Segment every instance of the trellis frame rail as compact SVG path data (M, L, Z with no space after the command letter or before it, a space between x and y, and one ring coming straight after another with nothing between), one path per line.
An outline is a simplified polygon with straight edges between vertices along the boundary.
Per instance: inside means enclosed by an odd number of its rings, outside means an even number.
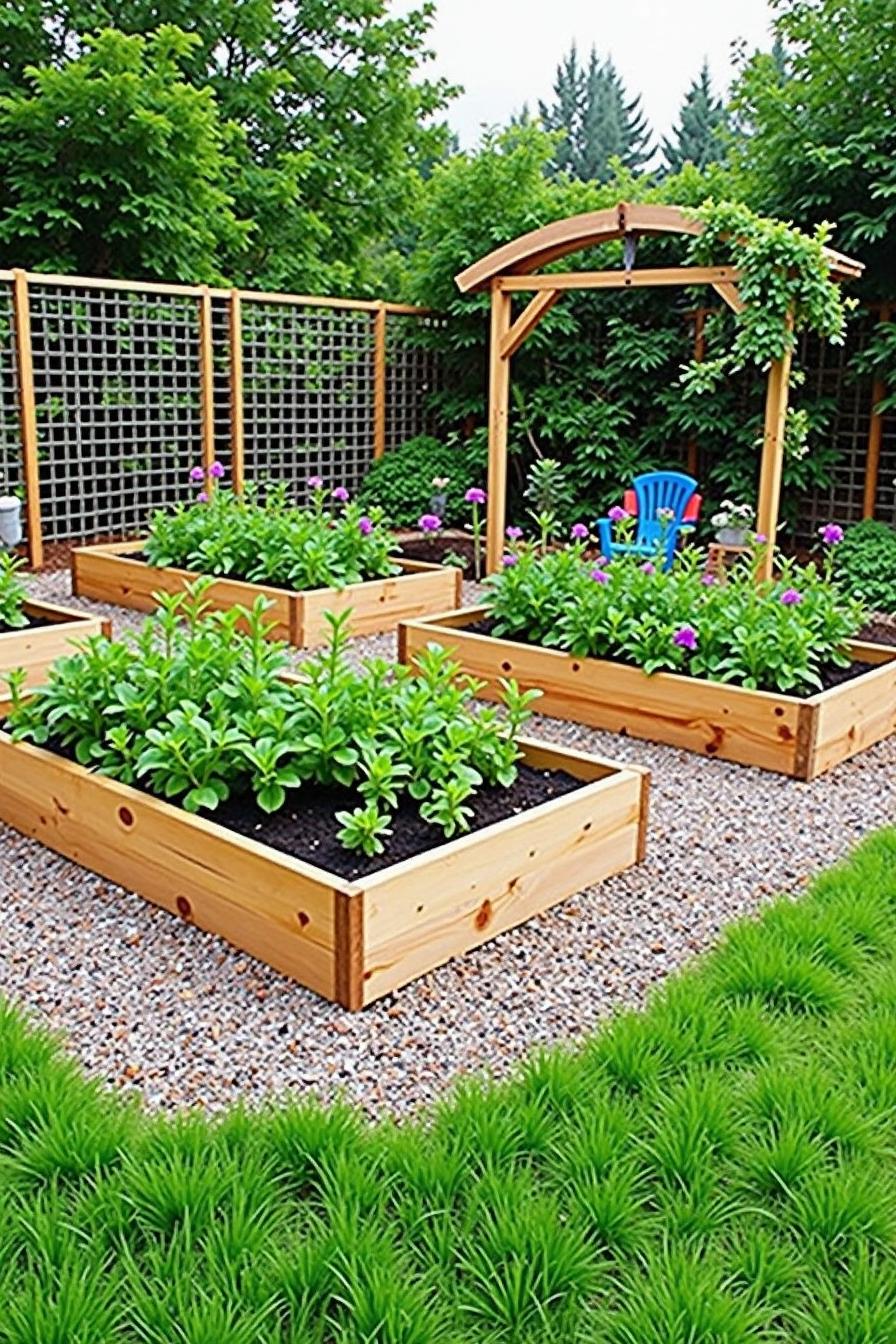
M242 305L253 302L336 309L372 314L373 433L372 455L375 460L385 453L387 413L387 316L432 316L431 309L383 300L354 299L163 282L53 274L16 268L0 270L0 282L11 283L13 328L15 343L15 374L21 444L28 556L31 568L41 568L44 558L39 475L39 440L32 343L30 287L32 282L75 289L112 290L196 299L198 311L199 400L203 465L210 466L215 456L214 389L214 360L212 300L224 300L228 306L231 477L234 489L241 492L245 483L245 427L243 385Z
M490 291L491 305L489 360L489 447L487 569L491 574L500 568L504 544L506 509L508 422L511 359L562 294L572 291L650 286L711 286L735 313L744 307L737 286L742 273L735 267L674 267L634 270L632 253L621 270L535 273L539 268L578 252L615 239L636 242L641 236L673 234L699 235L704 227L679 207L660 205L633 205L623 202L614 207L563 219L523 235L496 249L454 277L462 294ZM764 576L771 575L778 524L791 356L791 349L771 363L768 376L756 530L768 538L763 560ZM861 277L863 264L826 247L831 277L842 280ZM514 320L511 302L516 294L533 294L524 310Z

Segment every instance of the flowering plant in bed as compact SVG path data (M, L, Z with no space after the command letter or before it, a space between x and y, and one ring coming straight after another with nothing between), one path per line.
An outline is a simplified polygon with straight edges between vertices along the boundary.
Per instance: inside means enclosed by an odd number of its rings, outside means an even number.
M345 615L331 618L331 644L302 665L301 679L283 680L287 646L266 639L265 602L260 598L250 610L208 611L203 598L209 579L182 593L159 596L159 610L132 639L112 642L95 638L54 666L48 683L26 700L17 676L10 677L14 706L9 722L14 739L52 747L117 780L141 786L192 811L214 812L228 797L250 796L268 814L282 809L291 793L301 807L303 789L341 787L352 804L337 814L341 844L369 855L381 853L400 797L412 798L422 818L446 838L469 827L471 798L485 787L508 788L516 779L517 738L535 693L521 694L513 682L504 683L504 713L472 709L477 683L453 680L458 668L440 648L427 652L418 675L375 659L356 669L345 660ZM236 632L242 618L248 633Z
M28 627L29 621L23 608L28 594L17 573L24 563L22 559L0 549L0 631Z
M289 501L286 486L248 487L242 496L222 488L200 491L195 502L153 513L143 553L150 564L159 567L175 567L298 590L337 588L399 573L391 555L396 546L382 523L382 511L353 503L346 488L339 485L329 493L319 477L310 477L310 504L300 508ZM204 470L196 467L191 475L197 484L205 484ZM222 473L212 471L213 480Z
M621 554L611 562L587 557L587 529L576 528L572 545L546 554L517 541L506 556L503 571L489 579L486 604L495 634L560 649L577 656L603 658L637 666L649 674L665 670L756 689L807 694L822 687L824 670L850 665L845 642L859 631L865 618L861 603L844 597L831 581L831 553L840 529L831 528L825 560L801 566L785 560L776 579L757 581L761 544L730 569L724 580L704 568L704 555L694 547L681 551L669 570L660 562Z

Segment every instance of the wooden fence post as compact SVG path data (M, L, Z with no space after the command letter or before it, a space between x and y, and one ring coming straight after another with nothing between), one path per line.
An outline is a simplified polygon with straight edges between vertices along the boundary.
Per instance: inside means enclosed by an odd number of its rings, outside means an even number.
M886 385L882 377L876 376L872 385L870 419L863 498L863 518L873 518L875 514L883 427L883 416L877 412L876 407L886 394ZM890 304L881 304L879 319L881 323L889 323L891 312Z
M772 577L777 536L784 454L784 443L789 393L789 383L793 349L791 344L780 358L772 361L768 377L765 411L764 431L757 513L757 532L767 537L762 562L757 568L757 578L761 580ZM788 332L792 332L793 316L792 311L787 318Z
M16 375L23 459L23 472L25 491L28 557L31 568L38 569L42 567L44 560L38 458L37 425L34 382L29 290L27 274L22 268L13 268L13 308L16 356Z
M245 484L244 449L244 411L241 295L238 290L233 289L230 294L229 321L230 367L231 458L231 474L232 486L235 493L242 493Z
M512 313L511 295L502 291L498 279L493 279L491 285L491 309L489 363L489 431L487 533L487 573L499 571L504 550L504 536L506 516L507 458L510 369L510 358L502 356L501 349L510 329Z
M695 311L694 341L693 358L695 362L703 362L705 355L705 326L706 310L701 307ZM698 475L699 447L696 438L692 437L687 441L687 472L696 479Z
M387 314L385 304L380 301L374 315L373 408L373 460L381 458L385 452L386 436L386 331Z
M202 286L199 299L199 361L200 383L200 409L202 464L206 471L205 489L211 492L216 482L207 474L215 458L214 393L214 376L211 296L209 286Z

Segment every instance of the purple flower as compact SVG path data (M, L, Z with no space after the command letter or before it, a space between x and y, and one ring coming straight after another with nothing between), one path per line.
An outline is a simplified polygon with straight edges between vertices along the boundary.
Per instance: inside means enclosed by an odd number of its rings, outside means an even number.
M599 568L608 565L608 559L604 555L600 555L593 561L595 567Z
M786 588L780 595L779 601L786 606L793 606L803 602L803 594L792 588Z
M648 561L641 566L642 572L648 575L653 575L656 571L655 566L652 562Z
M209 499L208 491L202 490L196 497L196 502L201 503L207 503Z
M591 570L590 578L595 582L601 584L607 584L610 580L610 576L605 570L599 567L596 567Z
M332 498L339 503L346 503L349 499L349 490L344 486L337 486L332 492Z
M712 586L717 583L716 576L707 570L702 576L700 581L705 586Z
M571 527L570 535L572 540L577 541L586 540L589 536L589 529L585 523L577 522Z
M486 492L480 488L476 487L472 487L466 491L464 498L465 502L472 504L479 505L485 504L487 499Z
M437 515L428 513L422 515L418 521L418 525L421 531L425 533L434 533L440 531L442 527L442 519Z
M511 541L517 541L521 539L523 535L523 528L516 526L510 526L506 528L506 537Z
M608 512L609 519L613 522L622 522L627 520L630 515L625 509L620 506L613 506Z
M374 525L371 519L367 515L362 515L358 520L358 528L362 535L369 535L373 530Z
M194 466L190 471L189 476L190 480L197 483L205 480L205 472L203 467L199 466Z
M844 533L842 528L836 524L830 523L819 529L819 533L824 544L831 546L840 543L844 538Z
M510 553L505 553L502 558L502 563L504 567L511 567L517 565L519 561L519 557Z
M697 646L697 634L693 627L689 625L683 625L673 636L673 643L677 646L689 650L694 650Z
M225 469L221 463L217 461L213 461L208 470L209 476L214 479L221 479L225 473Z
M309 476L306 483L308 488L314 490L320 489L323 485L323 478L318 475Z
M765 544L767 541L767 535L760 533L756 533L754 539L755 543L761 545Z

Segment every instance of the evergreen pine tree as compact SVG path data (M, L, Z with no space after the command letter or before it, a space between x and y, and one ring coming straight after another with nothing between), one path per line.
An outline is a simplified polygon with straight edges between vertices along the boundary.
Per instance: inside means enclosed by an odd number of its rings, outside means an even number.
M713 95L708 64L705 60L699 75L692 83L684 99L677 124L671 137L663 140L663 149L666 167L669 172L677 173L688 160L701 169L723 157L723 131L726 125L726 114L722 101Z
M579 179L605 181L611 176L609 161L615 155L633 172L643 168L652 155L649 129L638 97L629 100L623 83L611 59L602 63L593 47L586 67L580 60L574 43L557 69L553 88L554 100L551 104L539 103L540 118L546 130L562 132L564 137L558 146L553 162L554 171L567 171Z

